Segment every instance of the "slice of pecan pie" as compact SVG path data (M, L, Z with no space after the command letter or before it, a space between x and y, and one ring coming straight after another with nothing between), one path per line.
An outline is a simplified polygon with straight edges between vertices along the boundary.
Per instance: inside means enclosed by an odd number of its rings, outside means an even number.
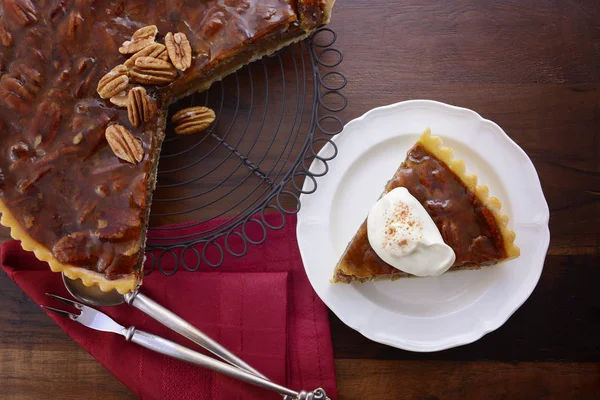
M0 199L1 224L11 228L11 236L22 241L23 248L34 252L38 258L49 263L52 271L64 271L70 278L80 278L88 285L98 284L103 290L116 289L122 293L132 290L140 283L151 198L156 179L158 157L165 130L167 107L176 100L197 91L205 90L215 81L248 63L305 37L319 26L329 21L333 0L223 0L219 1L53 0L34 2L30 0L2 0L0 6Z
M521 250L514 244L515 233L507 228L508 217L500 211L501 203L497 198L488 196L488 187L477 184L477 176L465 173L465 165L463 161L455 160L451 149L442 145L442 140L434 135L427 129L421 136L418 141L408 152L405 160L385 187L384 194L403 186L422 204L437 226L445 243L452 248L456 256L455 261L449 271L479 268L496 264L519 256ZM381 279L395 279L412 276L391 266L381 259L370 245L367 230L367 221L365 220L349 244L336 267L332 281L346 283L367 281Z

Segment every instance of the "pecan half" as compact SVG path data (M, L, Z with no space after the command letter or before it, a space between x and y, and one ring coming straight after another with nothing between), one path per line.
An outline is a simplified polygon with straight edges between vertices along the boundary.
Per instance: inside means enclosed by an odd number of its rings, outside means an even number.
M35 113L29 124L27 131L28 137L35 137L39 134L43 139L37 144L36 148L41 144L42 149L44 149L53 142L55 137L59 130L63 116L63 112L56 100L49 97L42 102L37 104L35 109Z
M187 135L203 131L209 127L215 119L215 113L212 109L202 106L199 106L182 109L171 117L172 122L176 124L175 133L181 135Z
M71 5L69 0L60 0L52 9L49 14L51 24L56 27L58 24L66 14L68 10Z
M470 252L474 255L480 259L497 259L502 257L497 250L497 249L489 238L485 236L479 236L472 241L469 247Z
M118 65L109 72L102 78L100 80L97 87L97 91L100 96L104 99L110 98L117 95L121 92L126 89L129 83L129 79L127 75L128 69L123 65Z
M129 101L128 97L128 93L127 91L123 91L118 94L117 95L110 98L110 102L115 105L119 107L127 107Z
M25 112L29 110L34 99L34 93L30 92L24 83L8 74L4 74L0 79L0 100L5 106L14 111Z
M92 244L88 235L82 232L75 232L59 240L53 247L52 251L55 256L61 263L68 264L80 265L94 263L97 261L96 253L90 244Z
M138 58L143 57L152 57L166 61L168 60L168 54L165 45L158 43L152 43L134 54L123 64L130 69L135 66L135 62Z
M11 66L11 73L2 75L0 79L0 104L3 104L14 111L22 112L26 112L30 110L34 102L35 96L40 89L42 78L41 74L37 69L21 64Z
M29 0L9 0L5 2L5 6L10 10L10 9L18 21L24 26L32 24L38 21L37 14L36 16L37 11L33 3Z
M13 41L11 33L2 19L0 17L0 44L1 42L4 47L8 47L11 46Z
M69 18L67 29L67 36L71 38L74 38L77 31L83 22L83 18L80 13L76 12L72 12Z
M142 146L139 140L133 136L131 132L121 125L116 124L108 126L104 134L114 154L119 158L135 165L143 159L144 151Z
M216 35L217 32L225 25L226 19L226 13L223 7L216 6L209 9L202 21L198 26L202 27L202 32L204 37L208 39Z
M440 228L440 232L443 238L446 243L451 243L457 245L456 250L465 248L462 246L463 242L456 223L448 219L443 221L442 222ZM462 258L463 254L459 254L457 251L456 258Z
M130 41L125 41L119 49L120 54L132 54L136 53L154 42L159 29L154 25L150 25L145 27L138 29L132 36Z
M76 99L80 99L89 92L89 88L100 78L101 70L100 66L92 61L79 65L83 70L81 71L82 75L82 78L79 84L74 87L72 91L73 95Z
M171 63L151 57L140 57L135 61L135 65L129 74L132 81L143 84L154 85L165 85L174 81L178 75L177 71Z
M132 239L139 235L139 227L141 223L141 215L136 213L118 209L111 210L110 219L111 223L107 227L98 229L95 233L100 239L112 241ZM98 213L99 218L104 219L108 217L103 214L105 213Z
M153 114L154 108L147 93L145 88L139 86L130 90L128 96L128 102L127 107L129 119L132 125L136 127L140 126L142 122L147 122L151 120Z
M78 205L77 208L78 212L78 216L77 217L80 224L84 223L85 220L89 218L96 209L97 205L97 203L93 202L89 203L85 203L82 205Z
M170 31L165 37L165 43L170 60L177 69L184 71L191 66L192 58L192 51L190 43L185 34L180 32L173 34Z

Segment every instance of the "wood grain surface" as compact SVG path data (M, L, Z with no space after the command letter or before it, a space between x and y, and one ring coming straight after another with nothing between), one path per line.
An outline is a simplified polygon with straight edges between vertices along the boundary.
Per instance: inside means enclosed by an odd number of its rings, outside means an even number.
M373 343L342 324L332 313L331 321L340 399L600 399L600 297L597 293L600 271L600 3L596 1L518 1L464 0L442 1L337 0L331 25L338 35L337 47L345 54L339 70L350 78L345 91L350 104L341 117L346 121L359 116L371 108L408 99L432 99L472 109L499 124L530 156L538 171L551 212L551 242L542 277L532 296L502 327L470 345L431 354L412 353ZM0 399L129 399L135 397L61 330L4 275L0 274ZM7 239L6 231L0 231L0 241Z

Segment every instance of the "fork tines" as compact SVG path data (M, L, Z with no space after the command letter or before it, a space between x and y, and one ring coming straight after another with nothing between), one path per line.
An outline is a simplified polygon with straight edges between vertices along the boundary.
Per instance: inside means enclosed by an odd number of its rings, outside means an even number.
M65 298L53 294L47 293L46 294L46 295L55 299L63 303L74 307L80 310L82 310L84 306L84 305L75 301Z
M55 295L50 293L46 293L46 295L55 299L63 303L73 307L79 310L83 310L84 305L75 301ZM72 320L77 320L78 315L70 312L52 307L42 305L41 307L50 311L60 316L66 317Z
M47 306L41 305L41 307L63 317L66 317L72 320L76 320L77 316L77 315L66 311Z

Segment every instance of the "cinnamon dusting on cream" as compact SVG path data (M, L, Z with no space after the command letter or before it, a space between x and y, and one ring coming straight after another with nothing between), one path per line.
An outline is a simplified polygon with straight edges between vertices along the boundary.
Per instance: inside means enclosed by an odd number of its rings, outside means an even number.
M455 257L453 250L445 244L437 227L423 206L410 194L406 188L400 187L385 194L372 208L367 219L367 226L369 243L381 259L395 268L417 276L436 276L446 271L453 264Z

